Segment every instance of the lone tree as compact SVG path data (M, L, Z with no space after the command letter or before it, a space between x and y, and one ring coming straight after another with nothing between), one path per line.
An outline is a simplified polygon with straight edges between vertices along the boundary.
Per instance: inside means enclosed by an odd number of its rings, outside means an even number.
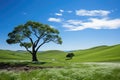
M39 22L28 21L28 22L22 25L17 25L19 26L15 27L13 31L8 34L8 36L9 38L5 41L9 44L15 44L20 43L18 44L22 47L26 47L25 48L30 54L31 52L32 57L32 61L38 61L37 57L36 55L40 47L46 43L53 42L58 44L62 44L62 40L60 36L59 38L59 31L53 28L48 25L39 23Z

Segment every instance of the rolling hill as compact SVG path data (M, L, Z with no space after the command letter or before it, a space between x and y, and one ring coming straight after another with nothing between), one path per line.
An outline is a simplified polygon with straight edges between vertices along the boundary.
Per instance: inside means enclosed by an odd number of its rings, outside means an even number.
M31 54L27 52L23 51L18 51L4 50L0 50L0 62L5 61L31 61ZM65 58L66 53L64 51L54 50L50 50L48 51L44 51L40 52L39 51L37 55L39 60L42 61L49 61L57 59L57 60L61 60Z
M120 62L120 43L119 45L109 46L102 46L94 47L89 49L81 50L77 50L73 51L75 55L73 59L68 61L73 62ZM24 51L25 52L20 51L16 51L4 50L0 50L0 62L5 61L16 61L14 60L19 61L31 61L31 54L28 53ZM46 51L38 52L38 59L41 61L50 61L48 62L55 61L59 61L57 62L65 61L66 52L57 50L48 50L50 51Z
M108 62L109 61L120 61L120 45L115 45L113 46L100 46L88 49L84 50L81 50L75 51L75 55L77 56L75 56L73 61L84 62L93 62L104 61Z

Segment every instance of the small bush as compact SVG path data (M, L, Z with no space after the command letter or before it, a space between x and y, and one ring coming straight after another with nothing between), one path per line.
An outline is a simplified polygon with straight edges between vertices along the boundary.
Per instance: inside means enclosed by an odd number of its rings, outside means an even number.
M73 56L75 56L74 53L68 53L66 56L66 60L72 59Z

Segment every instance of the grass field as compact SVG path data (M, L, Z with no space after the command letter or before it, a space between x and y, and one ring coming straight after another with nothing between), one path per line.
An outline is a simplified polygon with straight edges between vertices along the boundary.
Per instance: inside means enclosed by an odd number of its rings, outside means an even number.
M6 63L13 66L14 68L14 65L18 65L19 64L27 66L40 66L44 68L42 69L33 69L28 71L20 70L12 70L8 71L7 69L1 69L0 74L0 80L120 80L120 45L115 45L113 46L100 46L84 50L77 50L73 51L75 55L72 60L66 60L66 56L67 52L57 50L53 50L41 52L38 53L38 58L40 62L38 63L32 63L31 60L31 54L28 53L24 51L16 51L4 50L0 50L0 63ZM49 67L47 68L43 69L45 68L43 67Z
M38 69L29 71L25 72L27 71L8 71L6 70L0 71L0 80L120 80L120 64L118 63L76 63L69 65L69 67L59 68L42 69Z
M75 62L119 62L120 60L120 45L116 45L112 46L100 46L84 50L79 50L73 51L75 55L74 58L70 61ZM13 51L5 50L0 50L0 61L8 61L12 60L10 61L14 60L12 61L16 60L20 60L23 61L21 60L31 61L31 54L30 54L26 52ZM61 61L65 61L65 57L67 52L60 51L56 50L51 50L49 51L39 52L38 55L38 59L41 61L54 61L52 60Z

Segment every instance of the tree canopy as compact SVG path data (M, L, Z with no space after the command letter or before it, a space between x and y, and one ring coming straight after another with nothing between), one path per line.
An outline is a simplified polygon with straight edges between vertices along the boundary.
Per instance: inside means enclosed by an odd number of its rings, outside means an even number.
M15 27L13 31L8 34L8 39L5 41L9 44L15 44L20 43L18 44L22 47L26 47L24 48L30 53L31 53L33 58L31 59L34 61L38 61L37 58L35 59L37 51L38 51L40 47L46 43L53 42L58 44L62 44L62 40L60 36L59 37L59 32L58 30L53 28L48 25L37 22L31 21L26 22L25 24L19 25L16 27Z

